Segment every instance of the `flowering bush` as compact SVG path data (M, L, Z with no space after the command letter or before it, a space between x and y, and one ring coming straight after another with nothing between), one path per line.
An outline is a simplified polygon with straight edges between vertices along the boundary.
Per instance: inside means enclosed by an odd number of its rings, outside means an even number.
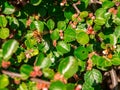
M107 90L111 89L114 90L118 90L120 73L119 71L120 69L119 64L120 66L120 0L1 0L0 3L0 90Z

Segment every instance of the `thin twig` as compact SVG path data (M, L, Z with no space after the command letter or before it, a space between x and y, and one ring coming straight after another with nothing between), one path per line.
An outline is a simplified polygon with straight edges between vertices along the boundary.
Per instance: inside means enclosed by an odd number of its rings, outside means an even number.
M80 11L77 6L78 5L80 4L80 1L76 2L78 3L73 3L73 6L77 13L78 14L80 14Z
M113 90L118 90L118 83L116 71L112 68L110 71L110 72L112 83Z
M36 78L32 78L29 80L40 83L46 83L44 84L50 85L50 82L43 80Z
M94 3L97 4L101 4L103 3L97 0L90 0L90 4Z
M20 74L8 71L2 70L2 73L7 75L11 77L12 78L16 77L21 78L23 77L20 75Z
M11 71L2 70L2 73L7 75L11 77L12 78L16 77L21 78L23 77L18 73L10 72ZM50 82L36 78L30 78L30 80L36 82L40 83L44 83L48 85L49 87L50 83Z

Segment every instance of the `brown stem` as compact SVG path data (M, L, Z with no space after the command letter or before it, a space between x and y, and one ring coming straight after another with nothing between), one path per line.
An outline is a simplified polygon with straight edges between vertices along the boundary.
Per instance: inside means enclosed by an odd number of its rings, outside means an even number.
M10 72L11 71L2 70L2 73L7 75L11 77L12 78L16 77L21 78L23 77L18 73ZM30 78L30 80L36 82L40 83L44 83L48 85L49 87L50 83L50 82L36 78Z
M118 90L118 83L116 71L112 68L110 71L111 78L112 82L112 86L113 90Z
M46 83L44 84L50 85L50 82L43 80L36 78L32 78L29 80L40 83Z
M78 14L80 14L80 11L77 6L78 5L80 4L80 1L76 2L78 3L73 3L73 6L77 13Z
M90 4L94 3L101 4L103 3L97 0L90 0Z
M20 75L20 74L8 71L2 70L2 73L7 75L11 77L12 78L16 77L21 78L23 77Z

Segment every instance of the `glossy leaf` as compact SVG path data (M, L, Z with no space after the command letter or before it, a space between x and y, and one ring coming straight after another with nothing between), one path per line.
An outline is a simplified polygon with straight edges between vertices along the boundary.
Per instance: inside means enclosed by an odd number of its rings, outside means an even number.
M33 67L27 64L23 64L20 69L20 73L26 75L28 78L30 74L33 69Z
M8 28L1 28L0 31L0 37L1 39L5 39L9 37L9 32L10 32Z
M99 18L101 17L97 18L96 18L94 22L96 23L94 24L100 25L104 25L106 21L104 18Z
M50 86L49 90L67 90L65 84L60 81L55 81L51 83Z
M61 54L64 54L70 52L71 48L70 49L70 45L63 41L59 41L56 47L57 51Z
M110 8L114 6L114 2L110 1L106 1L102 3L102 7L105 9L106 9Z
M45 77L49 79L53 79L54 78L54 74L55 74L53 70L49 68L44 68L42 71Z
M9 80L7 75L2 74L1 76L0 74L0 90L8 86L9 84Z
M87 33L83 32L81 32L77 34L76 38L78 43L79 43L83 45L87 44L89 41L89 35L88 37Z
M102 8L100 8L96 10L95 14L96 18L104 18L105 12L106 14L106 9Z
M0 27L6 27L6 26L8 22L5 16L1 15L0 16Z
M50 58L49 57L45 57L43 53L40 53L36 59L36 61L35 65L40 67L41 68L46 68L50 66L52 62Z
M7 41L2 45L3 53L3 59L5 60L9 60L13 54L14 53L15 53L19 46L19 43L15 40L12 39Z
M84 78L85 82L89 84L89 85L93 85L95 82L97 84L102 82L102 75L100 71L96 69L92 69L91 71L87 71L85 74Z
M4 14L13 14L15 10L14 6L10 4L6 1L3 6L4 6L3 11Z
M120 35L120 26L116 26L118 27L115 27L114 35L118 38Z
M51 33L51 39L54 40L58 40L59 38L59 31L60 30L56 29Z
M88 58L88 52L86 48L82 46L79 46L74 52L75 57L76 57L81 60L84 60Z
M67 42L71 42L75 40L76 38L76 33L74 29L66 29L64 32L64 40Z
M55 22L51 19L50 18L47 22L47 26L49 30L53 30L55 26Z
M57 24L57 28L60 30L65 30L66 29L66 25L65 21L59 21Z
M31 23L30 28L30 29L35 30L36 28L39 32L43 32L44 27L44 23L40 21L35 21Z
M38 6L40 4L42 0L30 0L30 3L35 6Z
M65 78L69 78L73 76L77 71L78 69L78 65L77 60L72 56L68 56L70 57L67 57L61 60L60 65L59 63L58 71L62 74L63 74Z
M86 9L90 1L88 0L82 0L83 3L84 1L85 7Z

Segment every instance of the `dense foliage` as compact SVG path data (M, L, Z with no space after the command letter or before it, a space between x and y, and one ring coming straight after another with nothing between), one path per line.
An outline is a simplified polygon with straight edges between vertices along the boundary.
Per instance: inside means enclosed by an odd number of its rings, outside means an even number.
M118 81L120 72L118 72L120 68L119 66L120 64L120 0L58 0L0 0L0 90L62 90L104 90L113 89L118 90Z

